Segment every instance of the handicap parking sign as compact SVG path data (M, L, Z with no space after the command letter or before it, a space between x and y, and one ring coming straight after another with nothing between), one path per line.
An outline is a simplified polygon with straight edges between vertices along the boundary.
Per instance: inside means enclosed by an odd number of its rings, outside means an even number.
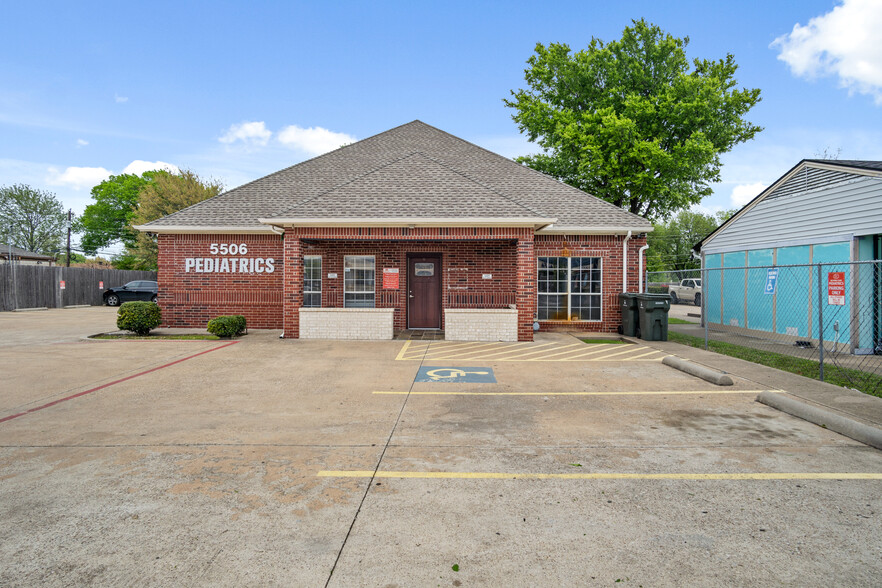
M424 366L420 368L414 381L419 382L475 383L497 383L492 367L444 367Z
M771 295L775 294L776 290L777 281L778 275L778 268L771 268L767 270L767 278L764 293Z

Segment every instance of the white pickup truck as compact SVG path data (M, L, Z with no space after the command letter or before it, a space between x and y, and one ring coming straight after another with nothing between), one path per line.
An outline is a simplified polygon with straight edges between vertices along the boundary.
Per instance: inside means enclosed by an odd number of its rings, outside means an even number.
M673 305L682 302L692 301L697 306L701 305L702 288L701 283L701 279L682 279L679 285L672 285L667 288Z

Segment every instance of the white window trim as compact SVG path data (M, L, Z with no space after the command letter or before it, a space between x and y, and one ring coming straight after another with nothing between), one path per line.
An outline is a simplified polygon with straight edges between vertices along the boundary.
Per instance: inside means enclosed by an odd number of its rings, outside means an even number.
M373 306L367 308L376 308L376 256L372 255L345 255L344 258L343 268L344 274L344 288L343 305L345 309L347 306L346 300L347 298L347 294L370 294L374 296ZM374 290L358 291L348 291L346 288L346 260L349 258L369 258L373 261L374 269ZM366 308L364 307L354 307L357 308Z
M604 312L603 307L603 274L604 276L603 263L604 259L600 256L588 256L576 255L564 257L567 259L567 290L565 294L567 302L567 320L563 321L551 319L536 319L542 322L594 323L598 323L603 321ZM599 260L600 278L600 291L597 293L590 293L591 296L598 296L600 300L600 319L586 319L570 320L569 318L572 314L571 298L573 294L571 290L572 280L572 267L571 260L574 258L591 258ZM537 263L536 284L537 300L537 317L538 315L539 297L545 295L560 295L564 293L539 293L539 275L538 260L541 258L559 258L565 256L557 255L539 255L536 259Z
M319 285L320 287L318 291L307 291L305 284L306 279L305 272L303 278L304 282L303 287L303 299L305 300L307 294L318 294L319 296L320 303L318 307L306 307L309 308L321 308L322 304L321 300L323 287L322 260L322 256L318 255L308 255L303 257L304 263L304 271L305 269L305 261L310 260L319 259Z

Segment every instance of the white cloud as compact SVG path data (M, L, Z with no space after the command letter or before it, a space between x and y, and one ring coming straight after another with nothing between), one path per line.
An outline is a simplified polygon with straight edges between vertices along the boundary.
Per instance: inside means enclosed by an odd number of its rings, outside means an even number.
M829 75L838 76L841 85L851 92L873 95L876 105L882 105L882 44L879 40L879 32L882 28L882 3L878 0L843 0L843 3L824 15L813 18L804 26L797 23L790 33L777 38L770 46L781 50L778 59L787 63L795 75L810 78Z
M141 160L134 160L122 170L122 174L132 174L140 176L142 174L147 171L160 170L164 170L173 173L179 173L180 169L176 165L160 161L153 162Z
M89 145L89 143L87 140L81 139L77 139L76 143L78 148L81 147L83 147Z
M730 200L733 206L740 208L748 203L762 192L767 186L762 183L752 183L750 184L742 184L735 186L732 190Z
M239 141L249 145L254 145L265 146L272 135L271 131L267 129L264 121L244 122L232 125L223 136L219 138L219 142L230 144Z
M356 142L355 138L347 134L334 132L320 127L302 128L295 125L291 125L278 132L278 141L284 145L313 155L319 155L335 149L345 144Z
M115 94L114 98L116 103L126 103L129 99L128 97L120 96L116 94Z
M89 189L98 184L109 177L112 172L102 167L67 167L63 172L59 172L57 168L51 167L48 170L49 174L45 181L50 185L68 187L74 190Z

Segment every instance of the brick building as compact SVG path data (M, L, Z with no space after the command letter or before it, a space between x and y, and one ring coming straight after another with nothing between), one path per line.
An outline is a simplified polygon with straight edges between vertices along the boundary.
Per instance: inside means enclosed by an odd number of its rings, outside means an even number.
M648 221L556 180L416 120L275 173L137 228L159 236L159 304L169 327L195 327L220 314L244 314L252 328L282 329L288 338L392 338L393 332L408 329L443 329L448 340L532 340L534 328L614 332L620 321L616 294L637 289Z

